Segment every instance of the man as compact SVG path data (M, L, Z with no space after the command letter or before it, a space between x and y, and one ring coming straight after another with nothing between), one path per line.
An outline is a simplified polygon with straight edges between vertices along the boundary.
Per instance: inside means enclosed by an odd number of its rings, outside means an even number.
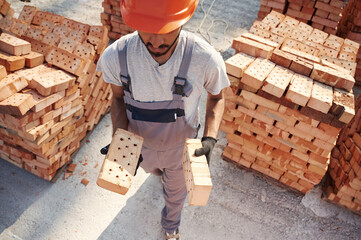
M121 11L124 22L138 31L123 37L116 41L105 50L98 63L98 70L102 71L104 80L111 84L114 95L114 99L111 108L111 115L114 133L117 128L127 129L143 137L144 141L142 151L143 160L140 165L145 171L162 177L165 206L162 211L161 223L167 239L180 239L179 230L182 209L187 195L186 187L182 167L182 152L186 138L196 138L199 127L198 107L203 88L208 91L205 126L202 142L203 147L196 150L196 155L206 155L208 162L215 143L224 109L223 89L230 85L225 70L225 65L221 55L212 48L208 43L192 34L181 30L182 26L192 17L199 0L123 0L121 4Z

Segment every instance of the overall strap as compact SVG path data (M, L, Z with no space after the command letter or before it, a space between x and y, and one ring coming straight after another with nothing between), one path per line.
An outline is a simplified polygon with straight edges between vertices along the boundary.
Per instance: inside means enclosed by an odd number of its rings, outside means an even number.
M127 51L128 39L124 41L124 45L120 47L119 52L119 58L120 68L121 70L120 77L124 91L127 92L132 95L131 86L131 81L130 77L128 73L127 56Z
M172 89L174 95L187 96L187 97L191 94L192 90L193 90L191 85L187 79L186 80L188 70L190 65L195 40L193 34L187 33L187 38L182 60L178 75L174 78L174 85Z

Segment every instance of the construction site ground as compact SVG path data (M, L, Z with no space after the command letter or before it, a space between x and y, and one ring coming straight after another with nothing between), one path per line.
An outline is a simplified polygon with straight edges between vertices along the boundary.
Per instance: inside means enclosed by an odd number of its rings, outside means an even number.
M110 141L112 129L110 115L106 114L72 160L78 165L73 175L64 180L62 174L55 183L46 181L1 159L0 162L0 239L10 240L75 239L87 240L96 239L110 240L115 239L134 240L145 239L149 240L164 239L160 223L160 213L164 203L160 178L147 174L140 169L127 195L123 196L97 187L96 182L104 156L98 150ZM316 186L312 191L304 196L299 195L247 170L237 168L232 164L221 159L221 155L226 143L225 134L220 132L218 142L214 150L210 168L212 177L213 187L207 207L189 206L187 201L183 211L180 231L184 240L204 240L275 239L361 239L361 217L348 210L322 200L322 191L320 186ZM183 29L195 32L208 40L226 59L234 53L230 47L233 38L248 30L257 16L260 1L248 0L201 0L194 17ZM35 6L42 10L55 13L87 24L100 25L100 14L103 10L101 0L33 0L29 3L18 0L9 0L17 18L24 4ZM204 120L205 97L204 93L200 109ZM84 177L90 181L87 187L80 182Z

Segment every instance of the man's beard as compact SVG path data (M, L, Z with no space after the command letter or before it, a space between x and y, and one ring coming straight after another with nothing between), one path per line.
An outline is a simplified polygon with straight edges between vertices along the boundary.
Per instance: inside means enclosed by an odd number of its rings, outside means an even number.
M160 45L158 48L165 49L163 48L167 48L167 50L165 52L159 53L152 52L149 48L150 46L153 47L153 46L150 42L144 43L143 39L140 37L141 40L146 47L149 52L152 56L156 57L156 58L164 55L168 53L168 52L173 46L177 41L179 37L180 33L180 30L177 36L171 45L165 44Z
M172 45L171 46L166 44L161 45L157 48L163 49L167 49L166 51L162 52L154 52L150 50L151 49L149 48L154 46L149 42L148 42L144 45L146 46L148 50L151 55L157 58L158 57L160 57L166 54L170 49Z

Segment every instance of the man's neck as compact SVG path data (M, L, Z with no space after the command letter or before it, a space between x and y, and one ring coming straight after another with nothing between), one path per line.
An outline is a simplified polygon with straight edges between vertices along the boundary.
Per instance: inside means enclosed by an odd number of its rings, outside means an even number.
M169 60L173 53L174 52L179 40L180 32L179 32L176 38L173 43L172 43L170 48L167 52L167 53L161 56L157 57L151 54L152 58L160 65L162 65L164 64Z

